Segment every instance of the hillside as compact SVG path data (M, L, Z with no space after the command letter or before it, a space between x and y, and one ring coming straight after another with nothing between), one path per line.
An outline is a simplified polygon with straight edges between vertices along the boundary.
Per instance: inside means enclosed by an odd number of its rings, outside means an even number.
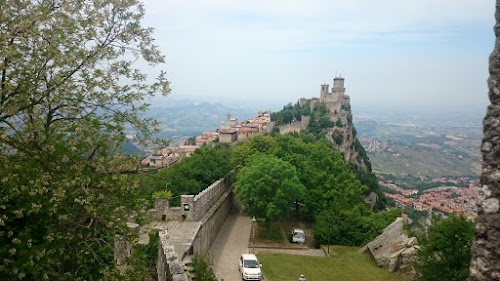
M482 135L481 127L477 124L480 119L476 117L466 117L462 115L456 116L452 114L437 116L401 114L399 116L389 117L379 117L378 119L362 117L354 120L361 142L366 149L372 164L373 170L380 174L389 174L403 177L407 175L433 177L458 176L478 176L480 172L480 164L481 158L479 149ZM397 118L399 122L393 122Z

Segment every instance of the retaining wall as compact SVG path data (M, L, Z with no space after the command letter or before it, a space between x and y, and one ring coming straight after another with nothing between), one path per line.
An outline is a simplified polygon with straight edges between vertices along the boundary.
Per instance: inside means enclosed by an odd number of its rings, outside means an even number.
M169 238L170 233L166 230L160 231L159 247L157 265L158 280L163 281L177 281L190 280L184 270L184 264L183 259L189 255L194 254L206 254L216 238L219 231L222 227L232 207L234 197L232 188L235 172L233 171L225 177L215 182L197 195L185 195L181 196L181 207L169 207L165 212L167 219L172 220L199 221L200 223L193 240L190 243L190 247L186 247L186 251L182 253L176 253L175 247Z

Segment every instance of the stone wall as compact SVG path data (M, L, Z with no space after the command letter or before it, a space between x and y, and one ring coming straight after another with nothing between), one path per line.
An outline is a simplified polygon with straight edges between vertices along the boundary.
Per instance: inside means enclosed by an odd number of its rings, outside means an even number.
M168 231L164 230L159 232L159 242L158 250L157 267L158 281L189 281L188 276L184 270L184 266L181 260L178 256L173 245L169 242L169 235Z
M168 220L175 220L189 222L199 222L199 228L195 229L192 241L187 242L182 246L187 250L181 250L176 252L176 248L169 236L174 234L165 230L159 232L160 241L157 265L158 280L162 281L181 280L188 280L187 276L184 272L184 266L183 259L187 256L193 254L206 254L216 238L219 231L222 227L232 207L234 198L232 188L235 172L233 171L225 177L215 182L197 195L187 195L181 196L181 207L170 207L166 212Z
M483 160L481 180L482 188L482 199L478 201L478 217L476 222L475 235L475 239L472 246L472 258L469 281L490 280L500 280L500 208L499 204L500 196L500 0L496 0L495 22L494 31L496 39L495 45L489 59L489 71L490 75L488 81L490 105L488 106L486 115L483 121L484 131L484 137L481 148Z
M285 134L291 132L299 132L304 129L306 129L309 124L310 117L308 116L302 116L300 121L289 124L279 126L280 135L281 134Z
M195 221L201 220L204 215L208 212L217 201L232 185L233 179L235 172L233 171L225 177L215 182L211 185L196 195L181 195L181 207L182 213L186 220Z
M202 224L193 242L193 252L196 254L207 254L209 249L215 240L227 217L228 216L233 204L233 194L232 190L227 190L221 197L217 204L213 205L211 209L205 214L201 220Z

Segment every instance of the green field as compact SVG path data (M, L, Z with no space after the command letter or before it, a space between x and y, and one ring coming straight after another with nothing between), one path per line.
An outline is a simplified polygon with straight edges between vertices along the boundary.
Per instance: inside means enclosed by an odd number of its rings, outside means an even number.
M257 255L262 264L262 268L266 281L285 281L298 280L299 274L304 274L308 281L377 281L381 280L388 281L407 281L404 277L398 274L391 273L384 268L377 267L368 255L359 253L357 247L335 246L330 246L330 257L317 257L262 253Z

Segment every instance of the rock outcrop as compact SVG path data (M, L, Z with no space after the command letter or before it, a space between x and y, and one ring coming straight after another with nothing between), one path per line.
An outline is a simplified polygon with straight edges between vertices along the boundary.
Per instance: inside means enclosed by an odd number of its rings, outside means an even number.
M408 237L403 230L404 224L404 220L398 217L395 221L384 229L383 233L360 249L360 252L370 254L378 266L387 268L390 272L399 272L411 275L415 274L412 265L412 264L416 257L416 254L419 247L417 239L414 237Z
M478 217L475 230L475 238L472 248L472 258L469 281L500 280L500 208L499 204L500 196L500 0L496 0L496 13L495 14L496 22L494 29L496 40L494 49L489 58L489 70L490 76L488 81L490 105L488 106L486 115L483 121L484 131L484 137L481 148L483 160L481 180L482 188L482 199L478 201Z
M380 141L377 139L372 139L369 143L367 149L367 151L371 153L384 151L387 150L388 146L388 145L387 141Z

